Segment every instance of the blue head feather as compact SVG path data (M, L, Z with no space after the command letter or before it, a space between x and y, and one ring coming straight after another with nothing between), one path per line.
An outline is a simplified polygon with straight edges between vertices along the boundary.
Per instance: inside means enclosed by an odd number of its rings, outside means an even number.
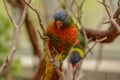
M73 65L74 64L78 63L81 59L81 58L78 52L77 51L73 51L71 54L70 61Z
M54 18L57 22L57 20L64 21L67 17L67 13L63 10L56 12L54 16Z

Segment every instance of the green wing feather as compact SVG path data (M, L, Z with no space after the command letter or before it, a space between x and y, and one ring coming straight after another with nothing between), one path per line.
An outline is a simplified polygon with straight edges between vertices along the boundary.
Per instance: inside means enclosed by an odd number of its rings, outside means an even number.
M85 54L84 50L85 52L84 48L85 50L86 42L85 44L85 39L81 33L79 32L78 31L77 44L76 42L71 51L70 61L73 65L77 64L80 60L84 58Z

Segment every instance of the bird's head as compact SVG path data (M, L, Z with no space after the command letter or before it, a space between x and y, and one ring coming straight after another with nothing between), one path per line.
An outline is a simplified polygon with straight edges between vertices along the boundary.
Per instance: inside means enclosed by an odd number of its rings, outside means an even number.
M71 54L70 59L70 63L71 61L73 68L81 59L81 58L78 52L77 51L73 51Z
M76 66L80 61L82 59L78 51L72 51L70 58L70 63L72 64L72 68L75 68Z
M62 10L57 12L56 12L54 16L55 26L57 29L61 29L65 28L70 27L73 21L71 17L71 16L68 15L66 11Z

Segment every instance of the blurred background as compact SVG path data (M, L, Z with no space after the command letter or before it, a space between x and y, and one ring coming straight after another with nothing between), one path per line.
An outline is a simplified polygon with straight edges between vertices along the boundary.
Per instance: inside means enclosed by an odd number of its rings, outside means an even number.
M82 67L83 72L80 80L120 80L120 47L119 40L120 42L120 37L118 37L111 43L104 44L100 44L98 43L92 50L93 54L89 54L85 60L84 61ZM0 75L0 80L31 80L31 79L35 74L36 66L38 65L39 61L38 57L35 56L31 40L30 39L28 31L25 24L24 24L21 29L20 31L19 38L17 45L17 51L15 55L14 54L14 59L10 66L7 69L1 77ZM83 6L82 11L83 12L81 21L84 27L87 28L99 30L107 30L109 26L109 24L101 24L109 19L104 8L101 4L97 2L98 0L86 0L86 1ZM11 23L9 18L5 10L2 0L0 0L0 66L2 65L6 57L10 51L12 43L14 30L13 24ZM62 9L61 3L58 1L60 1L67 6L64 8L69 12L71 8L72 2L72 0L32 0L31 3L31 5L40 11L42 19L44 26L48 27L47 26L50 20L52 19L55 12ZM36 14L30 9L28 10L30 18L32 21L32 25L33 23L36 32L37 34L37 30L40 30L39 23ZM10 10L12 15L14 15L15 19L19 21L19 13L20 13L19 9L15 8L13 9L11 5L8 2L9 10ZM117 9L117 4L118 0L106 0L110 6L113 12ZM43 53L43 44L41 39L40 39L38 33L37 36L39 47L39 48ZM78 4L81 4L82 0L76 0L77 5ZM95 42L91 42L89 45L90 48L94 43ZM75 15L77 14L76 9L77 8L73 8L74 12L76 12ZM95 71L95 69L98 64L99 62L99 65ZM12 0L10 1L14 1L16 0Z

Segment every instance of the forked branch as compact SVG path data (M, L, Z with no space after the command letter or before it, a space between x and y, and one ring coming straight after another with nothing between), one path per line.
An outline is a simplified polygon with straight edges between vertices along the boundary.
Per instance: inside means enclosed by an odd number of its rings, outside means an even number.
M24 7L24 10L21 17L21 21L17 24L16 24L15 20L14 20L12 15L10 13L8 9L7 3L6 0L3 0L4 5L7 13L15 29L14 36L13 35L13 40L12 47L10 52L6 58L3 64L0 68L0 76L3 72L8 66L12 61L13 58L15 53L16 53L16 49L17 45L18 37L20 29L25 19L27 11L27 6Z
M101 43L109 43L113 41L115 38L116 40L116 37L120 35L119 29L120 27L119 28L120 24L120 18L119 20L120 9L120 5L118 5L118 7L113 16L112 18L112 14L114 13L110 12L112 11L107 9L111 9L107 7L109 6L105 4L107 3L104 3L104 1L99 3L104 4L105 7L107 11L107 15L108 14L110 19L109 22L110 24L111 22L111 24L108 30L104 31L95 30L91 29L84 29L86 33L88 40L89 38L91 42L92 41L100 40L102 41L98 41ZM83 33L83 30L81 30L79 31ZM105 38L107 39L102 40L100 39L102 39ZM119 0L118 4L120 2Z
M106 0L103 0L103 2L98 2L102 4L103 4L105 8L110 20L108 21L111 22L118 31L120 34L120 27L116 21L117 20L113 18L112 15L113 14L110 8L106 3Z
M23 0L29 7L30 8L35 12L38 17L39 23L43 32L43 35L47 34L45 32L45 31L44 27L42 23L41 16L38 10L34 8L25 0Z

